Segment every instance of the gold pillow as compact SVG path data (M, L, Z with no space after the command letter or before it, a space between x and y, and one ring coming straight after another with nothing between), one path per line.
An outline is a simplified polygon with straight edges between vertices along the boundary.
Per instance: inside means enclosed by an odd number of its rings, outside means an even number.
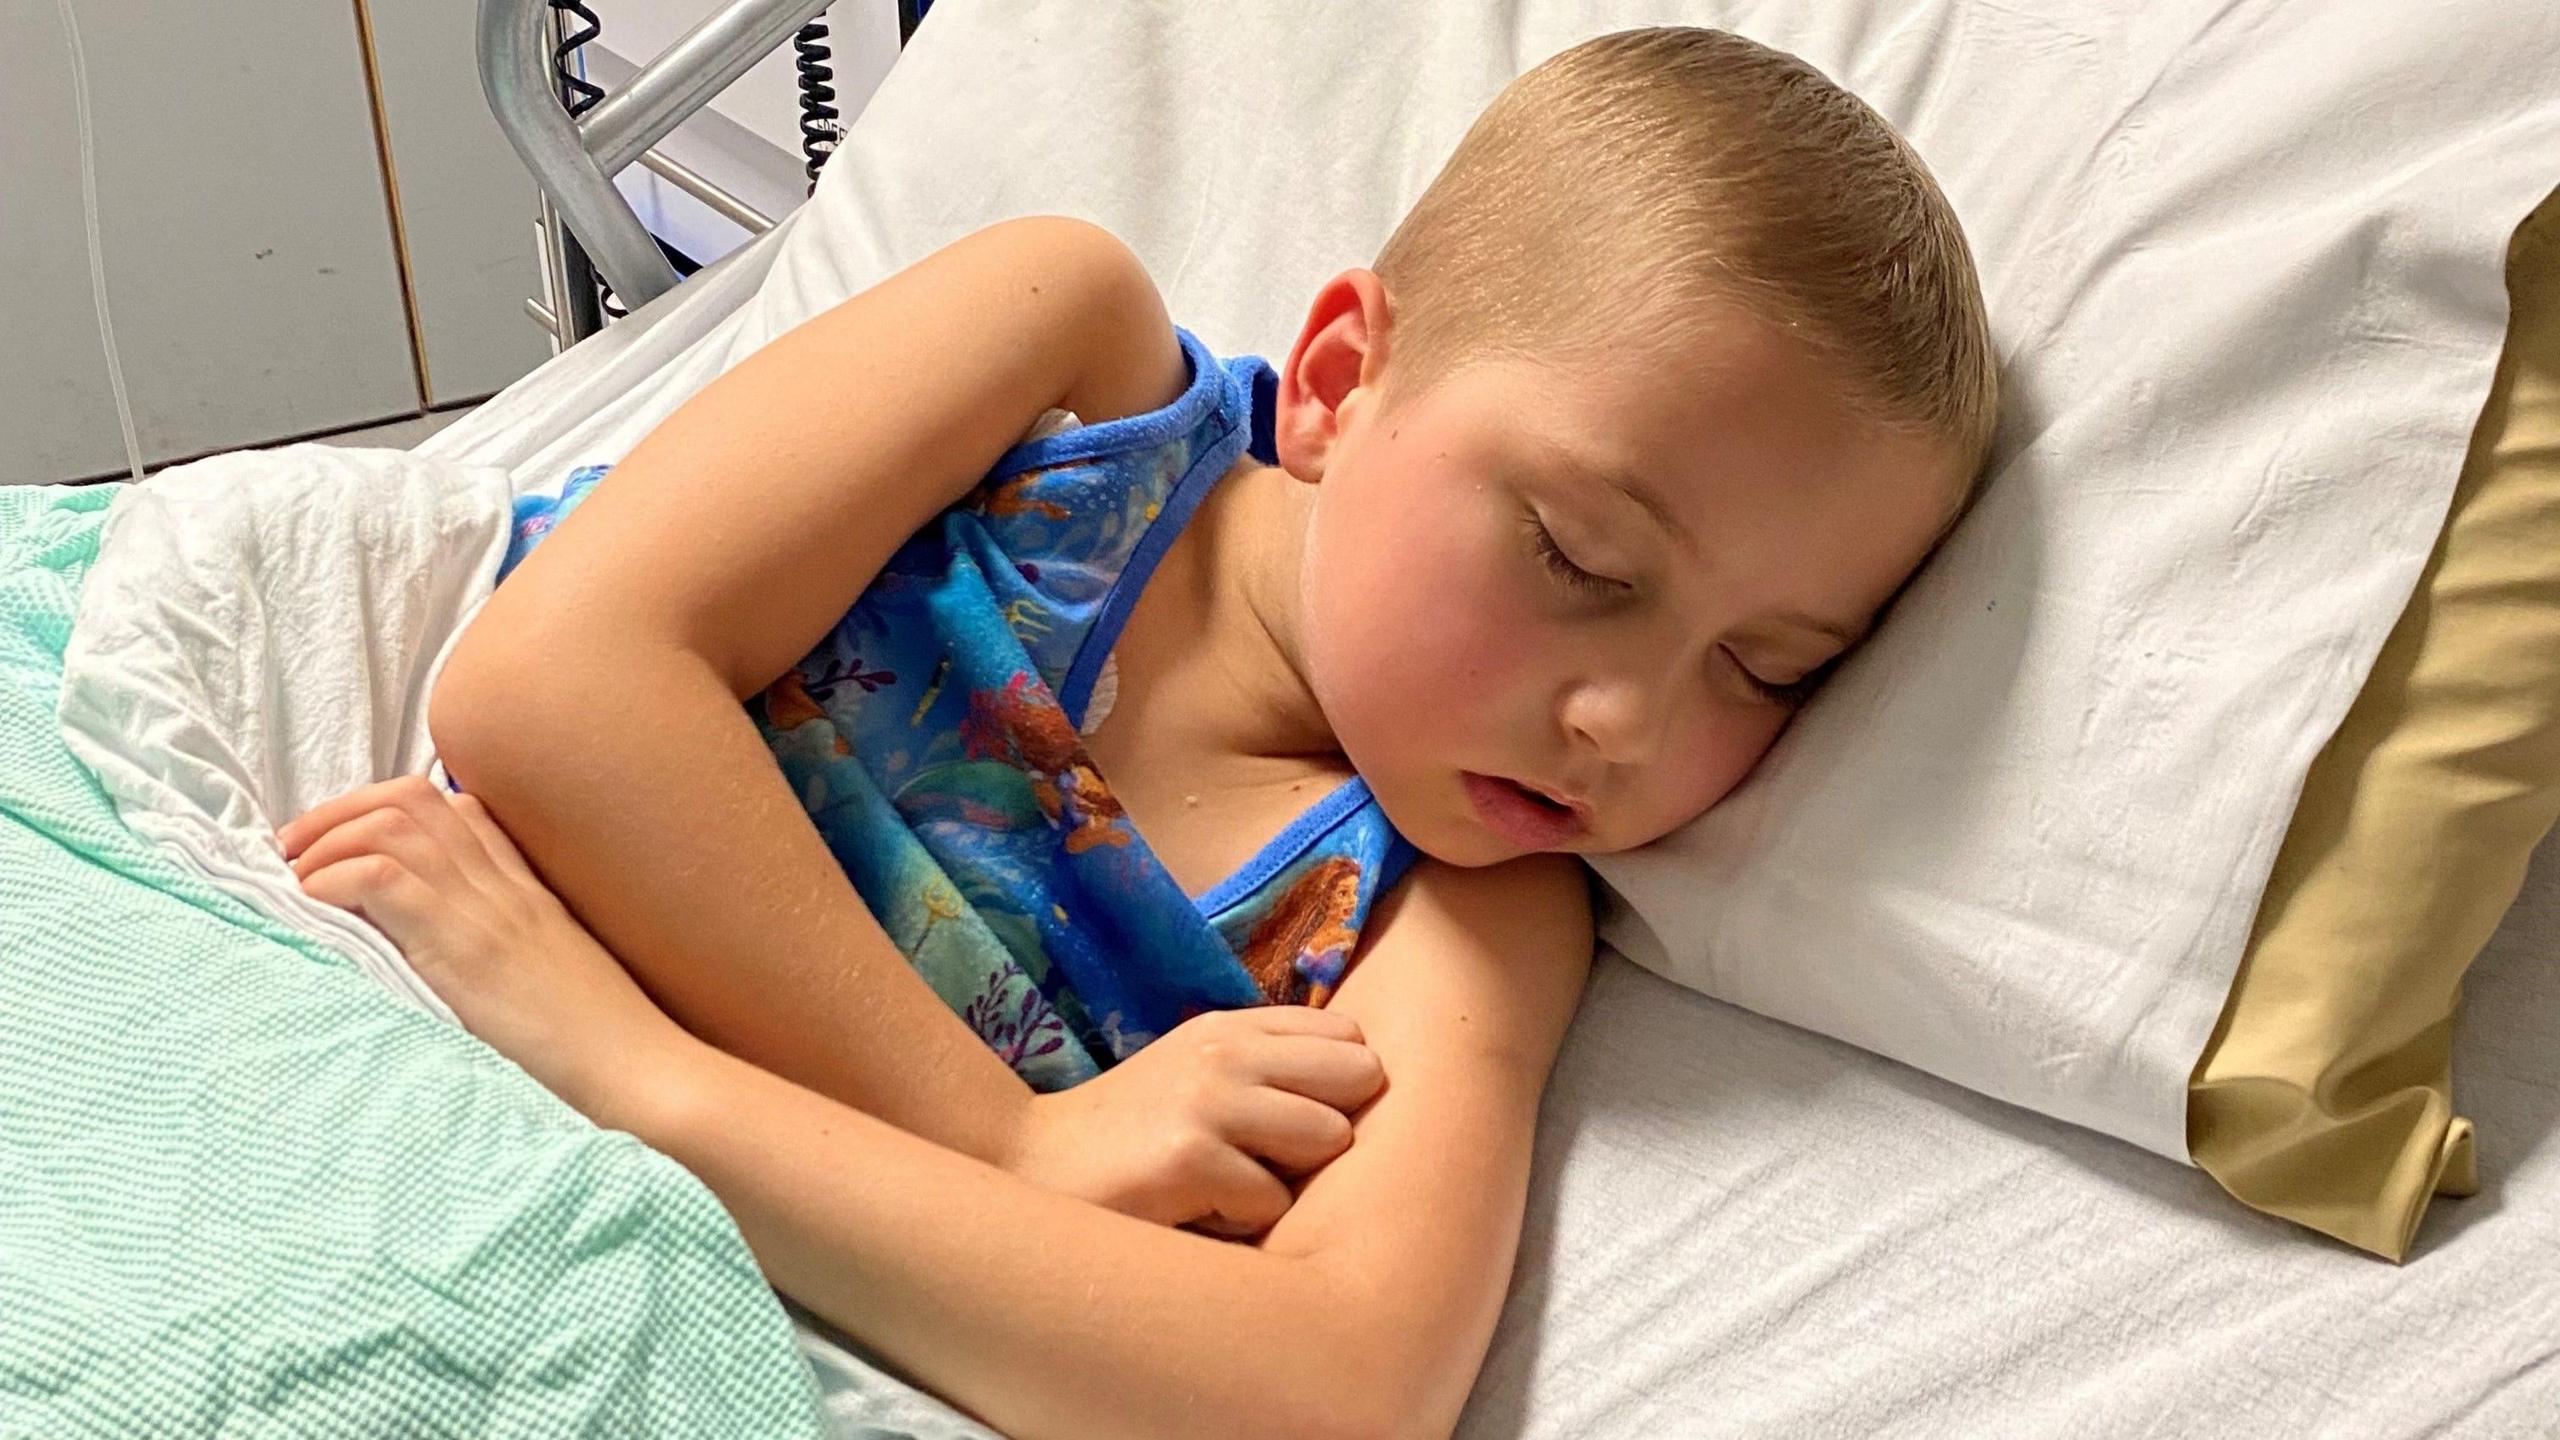
M2355 703L2310 770L2225 1009L2189 1083L2188 1138L2193 1159L2239 1200L2396 1261L2404 1259L2432 1194L2469 1195L2478 1187L2471 1123L2452 1112L2450 1048L2462 976L2517 895L2530 853L2560 815L2560 191L2522 224L2508 247L2510 331L2438 544Z

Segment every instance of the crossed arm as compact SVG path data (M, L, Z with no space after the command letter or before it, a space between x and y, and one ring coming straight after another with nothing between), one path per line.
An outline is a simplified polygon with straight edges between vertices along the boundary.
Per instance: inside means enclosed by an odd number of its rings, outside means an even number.
M1563 857L1535 857L1492 872L1422 865L1373 918L1367 950L1331 1003L1357 1018L1389 1077L1385 1090L1356 1116L1353 1147L1306 1181L1293 1208L1252 1247L1159 1226L1052 1193L701 1045L630 1119L632 1130L697 1173L726 1203L776 1286L872 1347L914 1379L1017 1440L1045 1437L1441 1437L1451 1432L1480 1368L1508 1286L1521 1225L1539 1094L1587 973L1591 941L1582 870Z
M1055 1436L1413 1437L1449 1434L1479 1370L1513 1267L1540 1091L1586 974L1591 939L1582 871L1558 855L1472 872L1424 862L1374 912L1359 960L1332 1001L1358 1021L1387 1081L1353 1116L1354 1143L1301 1182L1294 1205L1249 1246L1141 1220L1035 1184L776 1076L694 1038L654 1004L546 887L475 796L451 797L413 776L342 795L289 824L278 836L309 893L362 914L386 932L468 1027L601 1125L631 1131L697 1173L726 1204L771 1281L932 1389L1021 1440Z
M576 1024L609 1009L629 1024L620 1075L648 1075L647 1089L581 1107L686 1163L726 1202L775 1283L940 1393L1015 1436L1438 1436L1452 1427L1484 1355L1515 1255L1538 1098L1587 971L1592 941L1584 871L1556 855L1478 871L1421 863L1371 916L1359 961L1329 1004L1357 1019L1388 1080L1354 1120L1353 1146L1305 1181L1292 1209L1252 1247L1152 1224L1035 1185L1003 1168L1003 1146L1030 1092L915 976L846 882L740 708L840 618L895 545L969 486L1048 405L1095 419L1149 409L1179 389L1183 366L1160 297L1126 248L1079 223L1037 216L972 235L759 348L643 438L604 486L490 598L439 679L429 723L448 767L497 818L601 945ZM600 694L643 697L597 722Z

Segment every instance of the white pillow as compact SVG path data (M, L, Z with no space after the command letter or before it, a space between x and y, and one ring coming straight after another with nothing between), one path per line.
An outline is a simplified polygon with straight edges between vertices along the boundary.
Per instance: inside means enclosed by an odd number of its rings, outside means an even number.
M2185 1080L2220 1007L2303 774L2360 685L2434 538L2503 336L2503 240L2560 171L2560 15L2484 0L2414 9L2389 0L2045 4L2035 13L1955 3L1577 3L1001 5L945 0L872 100L753 297L656 382L618 395L540 458L611 459L718 369L806 317L984 222L1032 211L1083 215L1116 230L1147 260L1178 318L1221 353L1283 353L1320 282L1372 256L1483 104L1516 72L1584 37L1641 23L1715 24L1800 54L1870 102L1915 142L1956 204L1981 261L2010 389L1995 477L1983 503L1877 636L1734 796L1672 841L1599 866L1624 901L1606 916L1606 938L1669 978L2183 1160Z

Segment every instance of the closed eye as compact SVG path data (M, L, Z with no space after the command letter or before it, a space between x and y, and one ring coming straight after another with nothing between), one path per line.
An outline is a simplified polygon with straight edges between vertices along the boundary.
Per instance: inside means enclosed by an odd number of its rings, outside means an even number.
M1800 708L1810 700L1841 662L1844 656L1835 656L1798 680L1781 683L1765 680L1740 661L1728 647L1726 651L1751 689L1769 703L1788 709Z
M1549 571L1568 587L1594 594L1618 594L1633 588L1629 583L1592 572L1574 562L1560 547L1540 516L1532 509L1523 513L1522 524L1532 549Z

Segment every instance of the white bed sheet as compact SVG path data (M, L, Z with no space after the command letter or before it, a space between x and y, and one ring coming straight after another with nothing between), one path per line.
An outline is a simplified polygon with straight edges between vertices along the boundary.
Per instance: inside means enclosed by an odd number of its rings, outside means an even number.
M1512 0L1360 8L1127 1L1104 7L957 0L941 8L871 101L745 303L691 347L654 332L562 385L530 383L424 447L552 485L576 463L617 459L662 410L765 339L980 224L1033 210L1084 214L1123 235L1151 267L1176 316L1220 352L1282 353L1321 281L1370 257L1482 104L1519 68L1599 30L1672 20L1722 24L1806 55L1906 128L1948 188L1980 255L2011 387L1991 490L1877 637L1730 800L1662 845L1598 864L1618 896L1603 933L1649 969L1993 1094L2185 1158L2185 1080L2216 1019L2302 774L2352 698L2429 551L2504 334L2503 237L2559 177L2560 101L2535 82L2560 53L2560 17L2479 0L2416 11L2390 0L2337 0L2318 17L2265 0L2063 1L2021 9L1963 0L1845 0L1811 8L1729 0ZM550 397L570 406L542 446L481 448ZM2465 76L2456 99L2429 76Z
M2399 1268L2240 1209L2199 1172L1687 990L1604 952L1546 1100L1523 1247L1510 1301L1461 1433L1469 1437L1764 1435L2560 1435L2560 995L2560 854L2547 845L2522 901L2479 968L2457 1053L2459 1106L2480 1124L2484 1193L2443 1207ZM848 206L820 248L785 228L525 381L420 450L509 469L519 490L557 482L572 464L616 458L686 396L770 336L912 254L913 236L976 214L977 196L890 224ZM848 1435L982 1435L812 1327L802 1332ZM1175 294L1267 283L1283 309L1342 257L1300 225L1252 256L1183 247L1152 259ZM1400 199L1351 183L1403 144L1342 156L1341 226L1379 229ZM1227 349L1285 341L1268 323L1194 326ZM1025 118L1043 145L1073 146L1073 116ZM1280 161L1235 149L1235 174Z
M1683 989L1604 952L1545 1097L1519 1267L1463 1436L1628 1439L1697 1435L2488 1436L2560 1431L2560 839L2551 841L2478 969L2457 1047L2459 1099L2481 1128L2484 1193L2443 1207L2402 1269L2239 1209L2200 1174L2096 1133L2018 1110L1885 1059ZM395 953L345 917L314 916L267 846L267 823L360 780L422 764L424 675L492 571L509 512L502 475L398 453L303 445L215 458L156 476L112 520L65 667L65 734L115 793L128 820L242 898L342 949L396 991L426 998ZM988 1433L801 1314L794 1316L838 1434L853 1440L984 1440ZM189 638L243 605L263 623L211 666ZM270 720L327 713L330 725L243 723L253 708ZM294 663L275 663L283 637L313 638ZM403 588L380 577L423 575L451 581Z
M1623 1440L1671 1436L2516 1437L2560 1435L2560 839L2543 845L2521 896L2474 971L2456 1044L2456 1100L2480 1127L2482 1192L2438 1202L2409 1262L2399 1267L2239 1207L2201 1172L1672 985L1614 955L1603 954L1545 1100L1518 1272L1481 1381L1459 1433L1466 1440Z
M1503 1315L1457 1440L1684 1440L1688 1437L1986 1437L2522 1440L2560 1435L2560 837L2543 845L2519 900L2475 969L2457 1042L2457 1098L2481 1128L2482 1192L2440 1207L2400 1267L2238 1207L2203 1174L2091 1131L2017 1109L1880 1057L1675 986L1613 953L1603 952L1544 1103L1521 1250ZM988 1440L988 1433L805 1322L800 1333L849 1440Z

